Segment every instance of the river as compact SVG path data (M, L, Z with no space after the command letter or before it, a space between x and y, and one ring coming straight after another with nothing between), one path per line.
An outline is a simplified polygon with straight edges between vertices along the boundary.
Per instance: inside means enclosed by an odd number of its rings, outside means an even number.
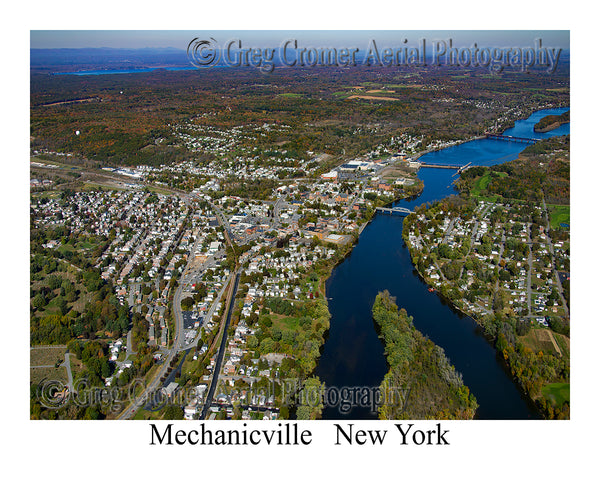
M334 269L326 285L331 315L330 329L315 373L328 387L379 386L388 368L384 355L383 345L376 332L370 309L378 292L387 289L397 299L397 303L413 317L415 327L444 349L451 362L463 376L464 381L476 397L479 404L476 419L528 419L540 418L521 393L491 345L473 319L455 310L435 293L430 293L427 286L417 275L402 237L403 217L377 214L360 235L358 243L348 257ZM479 139L427 154L419 158L421 162L460 165L492 165L514 160L527 144L489 139ZM398 201L394 204L412 209L417 205L441 199L455 192L452 182L454 170L423 168L418 175L424 183L424 191L416 199ZM546 138L570 133L570 124L566 124L550 132L533 133L533 125L545 115L562 113L569 108L540 110L524 120L517 121L514 127L505 131L505 135L533 138ZM342 413L337 406L327 406L323 412L323 419L377 419L377 414L372 407L355 407L348 413Z

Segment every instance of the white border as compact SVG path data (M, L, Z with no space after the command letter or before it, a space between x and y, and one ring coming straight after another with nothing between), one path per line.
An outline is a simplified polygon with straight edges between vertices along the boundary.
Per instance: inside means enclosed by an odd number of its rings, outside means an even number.
M4 471L54 477L162 476L246 476L303 478L309 474L342 478L418 475L428 479L434 476L499 478L552 475L553 478L581 471L594 460L597 387L596 355L598 314L592 306L594 282L597 273L595 204L598 176L595 123L590 111L596 96L597 73L595 16L586 9L555 1L528 4L512 0L494 4L475 2L421 2L408 5L395 2L370 4L343 2L331 4L313 0L287 4L280 2L213 3L147 2L128 3L111 0L102 2L30 2L18 5L18 18L7 12L8 29L2 32L6 58L3 69L5 101L3 123L5 187L2 191L3 251L8 261L2 281L5 312L3 333L5 385L1 413L5 421ZM29 30L42 29L349 29L429 30L442 29L533 29L571 29L572 97L574 124L572 151L572 201L573 289L572 419L567 422L508 422L504 421L442 422L451 429L452 447L399 447L390 442L379 448L333 446L331 421L309 423L315 442L310 448L271 447L267 448L149 447L149 425L135 422L29 422L28 371L28 318L21 311L28 303L28 189L28 160L22 157L28 151L29 111L28 70ZM365 428L394 428L390 422L368 424Z

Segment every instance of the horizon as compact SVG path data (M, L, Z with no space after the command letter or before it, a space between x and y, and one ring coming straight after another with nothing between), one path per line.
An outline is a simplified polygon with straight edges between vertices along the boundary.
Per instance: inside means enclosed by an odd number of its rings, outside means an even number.
M388 46L400 46L406 43L410 45L422 40L432 41L452 39L455 46L462 47L470 47L475 43L480 47L516 47L529 46L537 39L542 39L544 46L558 48L569 51L570 47L570 30L368 30L178 30L172 31L128 30L30 30L30 50L87 49L170 49L185 50L193 38L214 38L221 44L233 39L240 39L249 46L262 47L272 47L280 44L290 38L296 39L308 47L353 47L366 45L372 38Z

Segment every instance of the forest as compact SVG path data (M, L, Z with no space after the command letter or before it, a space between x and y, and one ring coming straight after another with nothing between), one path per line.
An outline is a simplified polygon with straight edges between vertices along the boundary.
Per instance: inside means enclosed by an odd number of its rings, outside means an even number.
M530 202L541 202L543 196L548 204L568 205L570 201L570 135L541 140L522 151L518 159L502 164L489 167L476 167L468 169L462 173L457 185L461 192L488 198L498 196L508 199Z
M568 101L568 75L558 72L552 76L527 76L516 73L506 73L496 77L474 72L463 75L455 68L450 76L444 68L433 69L419 68L396 69L371 67L358 69L336 69L282 70L265 75L252 69L197 71L163 71L112 75L78 76L31 73L31 147L36 150L71 153L99 165L161 165L197 158L176 137L173 127L192 121L196 124L226 129L246 125L285 124L291 127L287 133L274 135L259 143L264 152L284 146L290 156L300 159L308 150L338 155L358 155L368 152L373 146L401 133L422 136L425 145L429 139L462 139L481 134L501 117L509 122L549 102L558 105ZM382 91L394 101L379 101L373 91Z
M379 418L384 419L469 419L474 417L478 402L463 382L462 376L450 363L443 349L424 336L413 326L412 319L404 309L399 309L394 299L387 290L377 295L372 310L374 321L379 328L389 369L380 387L384 401L379 408ZM394 398L394 392L400 393L400 397Z
M534 132L547 132L556 128L563 124L570 122L570 111L567 111L562 114L558 115L548 115L544 117L538 122L534 126Z

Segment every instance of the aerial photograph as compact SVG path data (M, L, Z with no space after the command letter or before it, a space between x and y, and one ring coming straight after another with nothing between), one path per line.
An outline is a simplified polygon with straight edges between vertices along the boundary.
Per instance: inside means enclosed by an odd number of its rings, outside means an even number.
M570 228L570 143L571 59L570 30L31 30L29 54L29 420L241 420L252 426L251 420L373 420L483 420L570 420Z

